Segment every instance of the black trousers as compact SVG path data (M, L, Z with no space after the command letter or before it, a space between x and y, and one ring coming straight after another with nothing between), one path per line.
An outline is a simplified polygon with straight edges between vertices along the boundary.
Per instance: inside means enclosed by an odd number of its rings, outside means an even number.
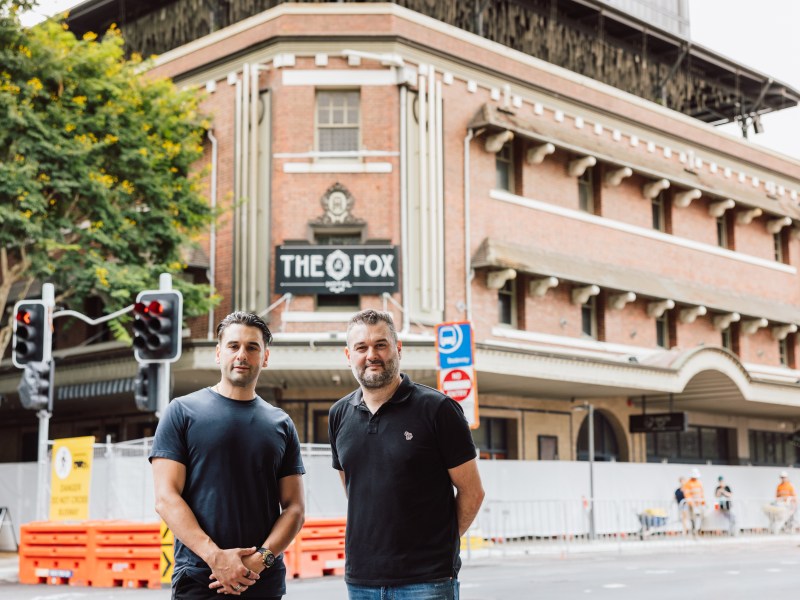
M214 590L209 589L208 584L199 582L187 575L183 575L179 580L173 583L171 600L220 600L226 598L233 598L234 596L219 594ZM248 592L244 592L240 597L246 600L250 599L255 600L281 600L282 596L278 596L267 598L257 598L250 596Z

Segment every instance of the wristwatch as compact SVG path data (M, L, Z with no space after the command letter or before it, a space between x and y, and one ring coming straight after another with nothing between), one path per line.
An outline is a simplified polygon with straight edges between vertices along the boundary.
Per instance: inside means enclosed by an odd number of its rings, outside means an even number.
M257 552L261 554L263 564L266 570L274 565L276 558L272 551L263 547L257 548Z

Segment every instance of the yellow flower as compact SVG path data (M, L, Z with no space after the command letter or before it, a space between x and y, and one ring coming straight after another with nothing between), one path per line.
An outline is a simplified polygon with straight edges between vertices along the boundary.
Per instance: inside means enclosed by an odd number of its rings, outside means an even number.
M43 89L43 85L39 79L35 77L34 77L27 81L28 86L32 88L37 91L37 92L42 90Z
M147 157L148 155L148 150L145 148L140 148L138 151L142 156Z
M83 40L88 41L93 41L97 39L97 34L93 32L89 31L90 32L86 32L83 36Z
M100 284L104 286L109 287L108 274L108 270L103 267L95 267L95 274Z
M65 131L69 133L70 132L74 131L76 128L75 124L69 123L65 125Z
M82 107L86 106L87 97L85 96L76 96L72 99L73 103L74 103Z

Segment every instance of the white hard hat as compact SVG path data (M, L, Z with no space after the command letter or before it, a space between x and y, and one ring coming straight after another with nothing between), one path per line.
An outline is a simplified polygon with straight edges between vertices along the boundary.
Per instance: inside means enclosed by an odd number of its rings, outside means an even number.
M701 478L701 474L697 468L693 468L691 472L691 477L694 478Z
M788 478L788 473L787 471L783 471L780 473L780 477L783 478Z

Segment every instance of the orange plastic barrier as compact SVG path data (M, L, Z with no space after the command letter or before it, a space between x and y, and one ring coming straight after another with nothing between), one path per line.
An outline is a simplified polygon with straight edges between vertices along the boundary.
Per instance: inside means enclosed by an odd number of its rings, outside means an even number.
M344 574L345 552L345 527L346 521L343 517L335 519L308 519L296 537L292 546L292 570L294 578L319 577L326 575L340 575Z
M65 524L50 522L33 522L21 526L19 553L19 582L27 584L49 583L53 584L89 585L91 577L91 568L88 557L89 534L88 529L89 523L73 524Z
M93 571L92 586L104 587L152 588L161 589L160 556L161 551L160 523L97 522L90 528L90 545L93 549L94 566Z
M65 584L81 586L142 588L161 588L160 558L161 552L160 524L119 521L90 521L79 524L66 524L51 522L28 523L22 526L19 556L19 581L26 584ZM331 519L308 519L293 542L283 553L287 578L320 577L324 575L340 575L344 573L345 551L345 518Z
M21 583L108 587L141 587L160 588L160 532L158 523L141 523L118 521L90 521L78 524L68 524L53 522L34 522L22 526L19 556L19 579Z

